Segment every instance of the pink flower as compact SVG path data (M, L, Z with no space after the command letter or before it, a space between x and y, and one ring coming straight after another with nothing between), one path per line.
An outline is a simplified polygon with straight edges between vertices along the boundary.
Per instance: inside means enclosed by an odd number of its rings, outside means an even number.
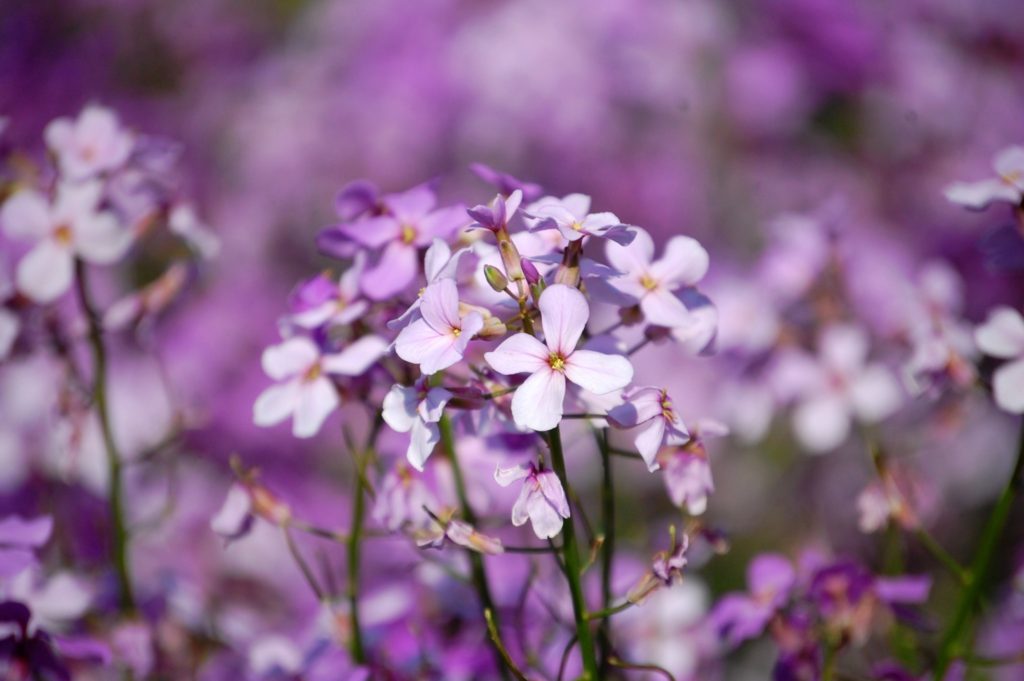
M518 210L523 198L523 191L516 189L506 196L499 194L487 205L479 205L467 210L468 214L476 221L469 227L486 229L496 232L507 229L508 224Z
M952 202L973 209L983 209L993 202L1000 201L1018 204L1024 199L1024 147L1012 146L999 152L993 159L993 166L996 172L996 177L973 182L957 182L950 185L944 191L945 197Z
M417 470L421 472L427 459L440 439L438 422L448 401L453 394L441 387L428 388L425 380L421 379L413 386L394 385L384 398L382 415L386 423L397 432L410 433L410 440L406 454L408 461Z
M450 517L450 512L443 517L432 517L433 526L418 533L417 545L422 548L428 548L442 549L446 539L459 546L481 553L492 555L499 555L504 553L504 548L500 539L486 535L480 532L470 524Z
M576 346L589 318L589 308L582 292L564 285L552 285L544 291L538 304L545 339L544 343L525 333L519 333L507 339L495 350L486 354L485 359L496 372L506 375L530 373L530 377L516 389L511 405L513 417L518 426L544 432L556 427L561 420L567 380L599 396L623 388L632 380L633 367L625 357L586 350L577 350Z
M453 253L447 243L436 237L424 255L424 270L427 286L442 279L455 279L459 263L462 257L470 252L470 248L463 248ZM400 329L405 327L413 320L415 312L419 309L422 302L422 294L397 318L389 321L387 325L389 329Z
M631 244L624 246L614 243L608 243L606 253L610 264L624 275L610 280L611 285L636 300L649 323L667 327L682 326L688 322L689 312L685 304L674 295L675 291L683 287L693 286L705 276L709 265L709 257L705 249L694 239L684 236L675 236L668 241L662 258L654 260L654 243L649 234L640 228L635 228L636 236Z
M404 463L399 461L386 475L377 488L377 495L373 511L373 518L391 531L407 528L421 528L433 521L424 509L435 505L436 501L421 476L412 473Z
M442 279L428 286L422 297L420 308L421 317L402 330L394 343L398 356L411 363L420 365L421 373L428 375L447 368L461 360L471 339L483 328L484 320L478 312L470 312L464 315L460 314L457 286L451 279Z
M817 359L800 354L783 355L775 373L775 382L778 390L796 396L797 405L793 413L793 428L800 442L810 451L819 453L829 451L840 445L848 437L853 417L864 423L879 422L894 413L902 403L903 395L899 382L883 364L868 362L869 338L862 328L850 325L834 325L824 330L819 339L819 355Z
M541 199L527 208L526 213L537 220L532 231L557 229L565 239L571 242L579 240L586 236L603 237L624 245L631 243L635 235L634 228L624 225L613 212L589 213L591 201L589 196L577 193L568 195L563 198L547 197Z
M570 518L570 508L563 488L556 474L552 471L540 470L531 463L507 468L497 467L494 476L499 485L506 488L516 480L523 480L523 486L519 496L513 507L511 519L514 526L518 527L530 520L535 534L541 539L553 538L561 531L563 520Z
M265 390L254 404L254 421L257 426L272 426L294 415L293 432L296 437L305 438L315 435L328 415L338 406L339 397L328 375L356 376L364 372L383 355L387 347L386 341L376 336L366 336L356 341L337 354L322 355L317 345L307 337L294 337L265 350L262 359L263 368L266 374L280 383Z
M97 181L78 184L60 184L53 205L39 192L34 190L20 190L0 207L0 221L6 233L13 238L35 240L36 244L18 264L16 278L17 288L38 303L51 303L70 288L73 277L75 257L97 264L109 264L118 260L131 244L132 234L121 226L112 213L98 210L103 188Z
M975 330L975 340L979 348L985 353L993 357L1009 360L997 369L993 374L992 385L996 402L1000 408L1012 413L1024 413L1024 317L1017 311L1008 307L999 307L991 311L986 321Z
M359 279L361 275L363 258L357 256L352 266L341 275L338 282L334 283L328 275L323 273L302 282L294 291L290 300L293 313L288 319L294 324L305 329L315 329L327 324L345 325L357 320L365 314L369 306L366 300L359 300Z
M664 470L664 480L671 500L679 508L685 508L693 515L701 515L706 509L709 495L715 491L706 445L707 439L725 436L728 432L728 428L719 422L709 419L702 419L697 423L688 441L680 446L671 448L660 453L658 461Z
M121 127L116 116L111 110L97 106L87 106L79 115L77 119L59 118L51 122L44 131L47 144L57 157L61 173L67 179L74 181L84 180L118 168L126 162L133 149L133 136Z
M617 427L635 429L634 444L651 471L657 470L660 466L656 459L658 452L664 444L682 444L690 438L682 421L674 411L671 399L664 388L644 387L632 390L625 396L626 402L608 411L608 420Z

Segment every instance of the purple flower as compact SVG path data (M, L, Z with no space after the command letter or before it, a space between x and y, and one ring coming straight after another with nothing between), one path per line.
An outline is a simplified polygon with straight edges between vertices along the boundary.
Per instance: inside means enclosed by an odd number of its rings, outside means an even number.
M290 301L293 312L288 319L297 326L307 329L314 329L329 324L343 325L351 323L364 315L369 306L367 301L359 300L359 281L362 271L362 258L358 257L352 266L344 272L336 283L324 272L300 283L293 292Z
M344 223L333 229L341 236L367 249L383 249L377 261L363 272L361 282L364 293L373 300L385 300L402 291L414 280L418 267L418 249L427 246L436 237L444 239L466 224L464 206L453 206L436 209L436 195L428 185L421 185L405 192L383 197L381 202L385 209L384 214L363 216L354 221Z
M682 444L690 438L682 421L674 410L671 399L665 389L654 387L635 388L626 395L624 404L615 407L607 413L609 421L617 427L635 429L634 444L652 472L661 466L655 458L664 444Z
M56 155L62 176L72 181L81 181L121 167L129 159L134 143L132 135L121 128L116 115L111 110L97 106L87 106L79 115L77 119L59 118L51 122L45 130L45 139L51 151Z
M628 246L612 242L607 243L606 253L611 266L621 272L622 276L610 280L609 284L637 301L648 323L671 328L686 324L690 318L686 305L673 294L678 289L694 285L702 279L708 270L709 256L703 247L691 237L677 236L668 241L662 258L654 261L654 243L649 234L640 228L634 228L635 238Z
M442 278L427 287L422 297L419 310L421 317L404 328L394 342L397 355L408 362L420 365L421 373L428 375L447 368L461 360L470 341L484 327L484 320L479 312L473 311L461 315L457 288L454 280Z
M517 211L523 199L523 192L517 189L507 196L499 194L487 205L478 205L467 210L468 214L476 221L469 227L487 229L493 232L498 232L507 229L508 224Z
M553 285L544 291L538 304L545 338L544 344L526 333L518 333L507 339L495 350L486 354L485 359L496 372L506 375L530 373L530 377L516 389L512 402L512 415L518 426L538 431L553 429L561 420L567 380L595 394L601 395L624 388L633 377L633 367L625 357L586 350L576 350L576 346L589 318L589 308L583 295L577 290L564 285Z
M992 161L997 177L973 182L957 182L950 185L945 189L944 194L948 200L971 209L983 209L993 202L1000 201L1019 205L1024 197L1024 147L1012 146L999 152Z
M539 196L542 192L542 188L537 184L523 181L509 174L496 170L489 166L482 163L472 163L469 168L481 179L497 187L499 193L505 196L509 196L517 191L522 192L523 200L531 201Z
M445 406L452 397L452 393L440 387L429 388L425 379L421 379L414 385L409 387L398 385L393 386L383 400L383 418L391 428L398 432L410 434L410 441L406 453L409 462L417 471L422 471L427 459L440 439L439 428L437 424L441 417Z
M656 461L663 469L664 480L672 502L680 508L685 507L691 514L700 515L706 510L708 497L715 490L705 440L709 438L722 437L728 433L728 428L720 422L708 419L701 419L697 424L686 442L663 451L659 455Z
M655 590L662 587L669 587L678 579L682 578L682 572L688 561L685 555L689 546L689 538L686 534L682 534L680 539L676 537L675 527L670 528L672 537L672 548L666 551L662 551L655 555L650 569L628 593L627 600L633 603L641 603Z
M122 257L132 243L132 234L121 226L112 212L98 210L103 187L97 181L74 184L63 183L58 187L55 201L51 204L40 192L31 189L18 191L0 207L0 225L11 238L32 240L36 244L17 265L16 280L19 289L36 302L47 303L55 300L70 288L73 277L74 261L76 257L95 264L111 264Z
M408 526L419 528L432 519L423 509L435 505L435 500L420 475L411 472L408 466L399 461L386 475L378 487L376 501L373 511L373 518L393 532Z
M1017 311L1008 307L998 307L990 312L986 322L975 329L975 340L979 348L988 355L1001 359L1009 360L996 369L993 375L992 384L995 399L1000 408L1012 413L1024 413L1024 317Z
M47 542L52 532L53 524L51 516L43 516L33 519L26 519L15 515L0 519L0 579L9 578L36 564L34 550Z
M710 622L719 635L734 645L761 635L769 622L788 600L796 580L796 573L791 563L785 557L775 554L762 554L751 562L747 570L748 594L730 594L721 599L710 614Z
M305 438L315 435L326 418L338 405L339 399L337 392L328 375L356 376L362 374L383 355L387 347L386 341L376 336L366 336L354 342L339 353L322 355L319 347L307 337L295 337L266 349L263 354L262 365L266 374L280 383L265 390L258 398L254 406L254 424L262 426L272 426L294 415L293 433L296 437Z
M230 487L223 504L220 509L211 520L210 525L212 530L227 541L236 540L246 535L251 528L254 518L252 511L252 503L249 491L244 485L237 483Z
M505 468L498 466L494 474L495 480L503 487L507 487L517 480L523 480L523 485L518 498L513 507L511 517L513 525L517 527L521 526L529 520L536 535L541 539L551 539L561 531L563 520L570 518L570 508L563 488L556 474L552 471L539 469L531 463Z
M531 231L540 231L556 229L569 242L577 241L586 236L603 237L625 246L631 243L635 236L635 229L622 223L613 212L589 213L591 200L589 196L581 194L571 194L560 199L553 197L546 197L529 206L525 212L536 220Z

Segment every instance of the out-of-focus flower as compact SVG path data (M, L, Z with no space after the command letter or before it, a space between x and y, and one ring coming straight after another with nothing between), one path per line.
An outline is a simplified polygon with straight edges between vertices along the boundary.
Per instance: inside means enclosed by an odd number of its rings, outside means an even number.
M607 238L611 241L626 246L634 240L635 230L624 223L612 212L590 213L591 197L581 194L570 194L560 199L553 197L546 197L527 207L524 212L536 220L532 228L535 231L555 229L569 242L577 241L586 236Z
M280 383L265 390L254 404L254 422L261 426L272 426L294 415L293 435L303 438L315 435L326 418L339 404L339 396L328 375L356 376L362 374L383 355L387 347L386 341L376 336L367 336L357 340L338 353L323 355L316 343L305 337L294 337L265 350L262 357L262 365L266 374Z
M21 329L21 323L18 316L13 312L0 306L0 361L4 360L9 355Z
M398 432L411 434L406 456L409 462L416 470L421 471L427 459L440 439L438 422L442 416L445 405L453 396L451 392L439 387L430 388L423 377L414 386L394 385L383 400L383 418L391 428Z
M628 246L612 242L607 243L606 254L613 268L622 272L622 276L610 279L609 284L637 301L648 323L669 327L676 327L687 323L689 314L686 305L673 294L678 289L694 285L702 279L708 270L709 258L704 248L694 239L684 236L675 236L668 241L663 256L654 261L654 243L651 237L645 230L634 228L635 238Z
M517 189L507 196L499 194L487 205L479 205L468 209L468 213L475 221L469 228L480 228L489 230L493 232L497 232L507 229L508 224L517 212L523 199L523 192Z
M495 350L486 354L485 359L496 372L506 375L530 373L530 377L516 389L512 402L512 414L517 425L539 431L551 430L561 422L567 380L594 394L600 395L624 388L633 377L633 369L628 358L575 348L589 318L589 308L583 295L577 290L564 285L553 285L544 291L538 303L545 340L544 344L529 334L519 333L507 339Z
M235 540L247 534L251 527L254 517L252 513L252 503L249 491L244 485L237 483L231 486L221 508L211 520L210 525L213 531L228 541Z
M30 633L40 629L50 632L64 631L87 611L92 603L93 597L92 590L84 580L69 572L60 572L43 579L32 570L25 570L13 578L3 590L5 599L24 603L32 613L28 628Z
M82 110L77 119L59 118L51 122L44 131L47 144L57 157L62 176L72 181L81 181L119 168L129 159L134 143L133 136L122 128L114 112L104 107L92 105Z
M994 371L992 383L996 403L1003 409L1012 413L1024 413L1024 318L1018 311L1008 307L998 307L990 312L986 321L975 330L975 340L979 348L985 353L996 358L1008 360Z
M0 520L0 579L9 578L36 564L35 549L46 543L52 533L53 523L51 516L43 516L32 519L25 519L19 516L8 516Z
M513 507L511 517L513 525L518 527L530 521L536 535L541 539L551 539L561 531L564 519L570 518L570 507L564 490L556 474L552 471L539 469L531 463L505 468L498 466L493 477L503 487L507 487L517 480L523 480L522 489Z
M428 375L447 368L461 360L470 341L484 326L484 320L480 312L470 311L464 314L460 312L457 285L450 279L441 278L429 286L423 294L419 310L421 317L404 328L395 341L395 348L399 357L411 363L419 365L423 374Z
M421 531L417 539L417 544L421 547L442 548L446 539L457 545L481 553L492 555L498 555L505 552L501 540L484 534L475 529L471 524L451 517L451 512L444 517L432 517L434 529Z
M993 159L993 164L997 177L973 182L957 182L948 186L944 192L947 199L965 207L980 210L997 201L1020 204L1024 196L1024 147L1012 146L999 152Z
M308 329L314 329L329 324L345 325L361 317L369 307L368 301L358 299L360 291L358 282L362 272L362 258L357 258L355 263L341 275L336 284L326 272L319 274L300 283L293 292L290 300L292 312L288 319L296 325Z
M762 554L754 559L748 566L746 575L748 591L744 594L729 594L722 598L709 616L709 622L715 631L732 645L736 645L748 639L755 638L763 633L768 623L788 601L796 581L796 573L789 560L778 554Z
M706 440L727 435L729 431L725 425L712 419L699 419L685 442L662 450L658 453L657 463L663 468L665 484L672 502L679 508L686 508L692 515L699 515L706 511L708 496L715 491L710 464L706 446Z
M18 191L0 207L0 223L7 234L13 238L34 240L37 244L18 263L16 277L18 289L38 303L51 303L70 288L73 278L75 257L97 264L110 264L121 258L132 243L132 234L121 226L112 212L98 210L103 188L98 182L90 181L78 184L63 183L58 187L55 201L51 204L40 192L30 189Z
M663 445L682 444L690 438L682 419L675 412L671 399L665 389L654 387L644 387L632 390L624 396L625 402L621 405L615 407L608 412L608 419L614 425L621 428L635 428L634 444L651 471L657 470L660 466L656 458L658 453Z
M482 163L472 163L470 168L479 178L495 186L501 195L510 196L517 190L522 193L523 200L531 201L537 198L542 192L542 188L537 184L521 180L507 173L502 172Z
M103 315L103 327L109 330L121 330L140 323L144 320L158 314L166 309L183 291L189 279L189 268L184 262L176 262L156 279L139 290L128 295L112 304Z
M171 232L179 236L203 258L208 259L216 258L220 251L220 241L210 228L202 222L191 204L179 203L172 208L168 218L168 227Z
M793 414L793 428L801 443L812 452L826 452L840 445L849 434L852 416L865 423L874 423L885 419L897 410L902 402L902 392L898 381L883 364L868 362L869 340L865 330L853 325L833 325L824 330L819 339L819 357L815 359L799 354L782 355L774 380L783 393L797 394L797 405Z
M655 555L650 569L628 593L627 600L632 603L641 603L654 591L659 588L671 586L677 579L681 579L683 569L688 563L686 555L689 545L689 537L684 533L677 537L675 528L671 527L672 547L666 551L662 551Z
M392 532L410 526L414 529L421 528L431 519L424 509L435 505L435 500L421 476L412 471L400 460L385 476L382 482L378 485L376 500L373 511L373 518Z

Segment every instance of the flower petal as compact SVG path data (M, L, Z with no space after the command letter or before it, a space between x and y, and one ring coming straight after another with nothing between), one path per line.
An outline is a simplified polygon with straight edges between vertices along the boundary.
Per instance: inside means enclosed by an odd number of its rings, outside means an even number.
M404 433L410 431L417 417L418 391L413 387L407 387L396 384L389 391L382 402L382 417L389 427L398 432Z
M620 271L627 274L639 274L644 272L651 263L654 253L654 243L649 233L641 228L637 227L633 228L635 234L633 241L627 247L611 241L607 242L606 255L611 266Z
M996 402L1000 408L1012 413L1024 413L1024 358L1004 365L995 371L993 378L993 389Z
M556 284L545 289L540 298L538 305L541 315L542 326L548 348L565 356L572 354L589 318L589 307L583 294L575 288L560 284Z
M361 375L386 353L388 346L387 342L379 336L371 335L362 337L346 347L339 353L324 356L321 365L327 373L349 376Z
M850 399L855 412L860 420L866 423L876 423L888 417L899 408L903 400L903 392L897 379L886 367L880 364L874 364L869 366L853 380L850 386Z
M439 333L423 319L418 319L402 330L395 342L395 348L399 357L408 362L419 365L423 374L430 374L452 365L461 359L461 354L454 348L456 339L453 335Z
M560 423L562 415L565 390L565 378L562 373L546 368L534 373L516 390L512 400L511 407L514 420L518 426L538 431L549 431Z
M439 426L435 423L426 423L419 419L415 419L412 424L409 446L406 453L407 461L417 470L422 472L427 460L440 440L440 433Z
M80 216L75 222L73 227L75 247L76 252L84 259L95 264L111 264L121 258L131 245L133 238L131 233L120 225L114 215L109 212Z
M697 240L686 236L674 236L667 242L663 256L649 266L649 274L667 288L673 290L681 286L693 286L705 276L708 270L710 258L707 252Z
M44 239L31 250L18 264L16 275L17 288L36 303L47 303L55 300L70 288L73 278L73 256L71 252L50 239Z
M634 369L628 358L618 355L611 355L588 350L578 350L565 360L565 375L570 381L594 394L600 395L625 388L633 378Z
M448 333L453 329L460 328L458 289L453 280L445 278L436 281L428 285L421 299L420 313L429 325L440 333Z
M684 326L689 322L689 312L684 303L680 300L667 288L661 287L648 292L640 299L640 306L647 321L652 324L669 328Z
M504 341L493 351L484 354L485 359L494 370L503 375L511 375L521 373L533 373L548 367L549 352L546 346L531 335L523 333L517 333Z
M1000 358L1013 358L1024 355L1024 317L1016 310L1005 305L992 310L984 323L975 329L975 340L979 348L988 355Z
M315 380L302 384L298 394L298 402L294 411L293 433L296 437L303 438L311 437L318 432L323 422L332 411L338 406L339 398L333 385L329 379L321 377Z
M548 502L561 517L565 518L569 518L571 513L569 504L563 487L557 475L551 470L536 473L536 479L543 495Z
M253 410L253 420L255 425L266 427L275 425L283 421L294 412L299 400L299 381L289 381L289 382L272 386L263 391L255 402Z
M533 470L533 467L527 464L523 464L507 467L503 467L498 464L494 473L494 479L501 487L507 487L517 480L521 480L529 476Z
M417 270L417 252L415 247L402 241L391 241L384 250L376 264L363 272L361 279L362 288L367 297L378 301L388 299L407 288L415 278Z
M943 192L947 200L965 207L977 210L983 209L993 202L1000 201L1015 203L1019 202L1021 197L1021 191L997 179L988 179L975 182L957 182L950 185Z
M282 380L302 373L312 366L320 356L320 352L315 343L307 337L301 336L296 336L276 345L266 348L262 355L261 362L264 372L270 377L276 380Z
M8 236L17 239L40 239L47 235L51 229L51 223L49 203L41 193L35 190L28 189L18 191L5 201L0 208L0 225Z
M847 404L840 396L825 394L806 400L797 406L793 414L793 427L798 438L805 447L815 453L822 453L833 449L841 444L846 438L850 429L850 417Z

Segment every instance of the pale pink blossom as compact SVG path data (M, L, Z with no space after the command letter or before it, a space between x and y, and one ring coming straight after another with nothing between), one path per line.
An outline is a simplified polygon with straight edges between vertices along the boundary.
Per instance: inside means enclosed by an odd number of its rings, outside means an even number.
M1017 310L1007 307L998 307L990 312L986 321L975 330L975 340L978 346L985 354L1007 361L995 370L992 379L992 386L996 402L1000 408L1012 413L1024 413L1024 318Z
M47 127L44 134L48 146L57 158L61 173L67 180L80 181L121 167L129 158L134 142L132 135L122 128L115 113L105 107L87 106L79 115L77 119L59 118L51 122Z
M418 471L422 471L427 459L440 439L438 422L443 414L444 407L453 394L441 387L430 388L423 378L412 386L394 385L383 400L383 418L390 427L399 433L409 433L410 439L406 454L409 463Z
M420 365L421 373L428 375L447 368L461 360L470 341L483 327L484 321L479 312L471 311L463 315L460 311L457 286L453 280L442 278L428 286L422 297L420 308L421 317L404 328L395 341L395 348L399 357L411 363Z
M700 419L693 429L689 440L682 445L664 449L659 453L658 462L663 469L664 481L671 500L678 508L686 508L691 515L702 515L706 509L709 495L714 492L714 484L706 444L707 440L728 435L728 428L720 422L710 419Z
M530 373L530 377L516 389L511 405L513 418L520 427L541 431L551 430L561 422L567 380L592 393L600 395L624 388L632 380L633 367L627 358L588 350L577 350L576 346L589 319L589 308L582 292L564 285L552 285L544 291L538 304L545 341L541 342L531 335L519 333L507 339L495 350L486 354L485 359L496 372L506 375Z
M585 194L574 193L559 199L555 197L545 197L526 208L525 212L535 220L532 230L537 231L557 229L564 238L570 242L577 241L586 236L603 237L624 245L631 243L634 238L634 228L624 224L615 214L610 212L590 213L591 198Z
M31 189L18 191L0 207L0 221L6 234L12 238L32 240L37 244L17 263L16 286L28 297L39 303L51 302L70 289L74 274L74 260L78 258L96 264L110 264L122 257L132 242L132 234L120 224L112 212L98 210L103 189L97 181L77 184L60 184L53 204L41 193Z
M288 320L297 326L307 329L314 329L329 324L342 326L349 324L363 316L369 308L368 302L360 299L359 279L362 273L364 258L358 253L353 263L340 277L336 284L327 274L321 274L305 281L296 288L292 295L291 304L293 311Z
M993 159L993 167L996 172L995 177L972 182L956 182L948 186L944 191L945 197L952 202L969 208L981 210L996 201L1020 204L1024 195L1024 147L1012 146L999 152Z
M609 280L609 284L637 301L647 321L652 324L669 327L681 326L687 323L690 313L686 306L674 293L679 289L695 285L705 276L709 265L709 257L706 251L695 239L684 236L674 236L667 243L661 259L654 260L654 243L650 235L644 230L637 228L635 239L627 247L610 241L605 251L612 266L623 275Z
M563 520L570 518L570 508L563 488L556 474L552 471L539 469L531 463L505 468L497 467L494 476L499 485L507 487L517 480L523 480L523 487L513 507L511 519L514 526L518 527L530 521L536 535L541 539L551 539L562 530Z
M662 446L666 444L682 444L690 438L682 419L675 412L671 399L665 389L654 387L644 387L635 389L626 394L624 403L608 411L608 420L617 427L633 429L634 445L652 472L660 467L656 457Z
M317 345L308 338L299 336L264 350L262 364L265 374L280 382L261 393L254 406L254 423L261 426L273 426L293 415L293 432L296 437L310 437L316 434L327 417L339 404L339 397L329 375L355 376L363 373L383 355L387 347L386 341L376 336L366 336L352 343L339 353L323 355Z
M447 243L441 239L435 238L430 246L424 254L424 272L427 286L442 279L455 279L461 258L472 250L468 248L462 248L453 253ZM421 307L423 289L410 306L397 318L389 321L387 325L389 329L402 329L414 320L415 314Z

